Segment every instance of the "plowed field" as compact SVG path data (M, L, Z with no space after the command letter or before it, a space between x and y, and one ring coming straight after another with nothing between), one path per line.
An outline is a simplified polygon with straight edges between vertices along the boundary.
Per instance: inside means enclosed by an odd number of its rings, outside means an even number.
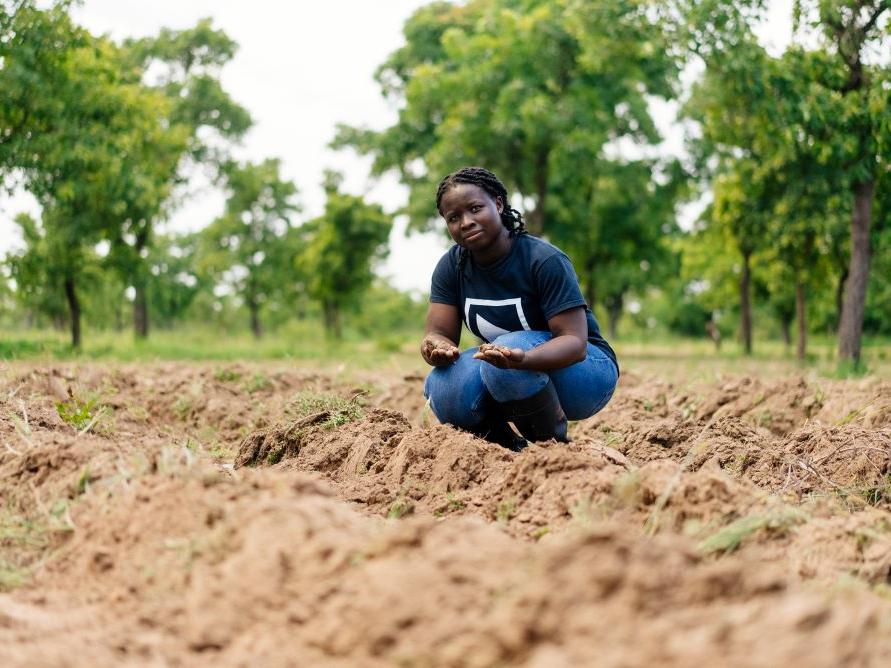
M282 365L153 364L15 364L4 368L0 391L0 666L58 666L492 666L891 665L891 381L759 380L744 376L689 383L626 372L608 409L571 427L572 444L535 444L518 455L441 424L424 411L420 375L309 373Z

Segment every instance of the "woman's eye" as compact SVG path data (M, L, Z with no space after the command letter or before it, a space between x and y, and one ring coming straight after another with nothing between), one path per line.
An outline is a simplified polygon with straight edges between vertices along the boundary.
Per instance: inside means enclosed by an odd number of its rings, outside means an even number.
M474 205L476 206L471 207L471 211L474 213L478 212L482 207L478 205Z

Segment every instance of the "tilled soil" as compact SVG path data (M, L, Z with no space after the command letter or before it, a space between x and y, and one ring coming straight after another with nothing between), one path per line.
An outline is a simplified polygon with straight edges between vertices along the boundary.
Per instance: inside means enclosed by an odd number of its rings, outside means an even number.
M571 425L572 444L539 443L518 454L439 424L424 409L421 375L349 379L280 366L171 364L18 366L6 367L0 396L0 665L47 666L196 665L237 666L340 665L382 666L889 665L891 648L891 383L873 379L855 381L731 378L685 385L626 372L610 405L596 417Z

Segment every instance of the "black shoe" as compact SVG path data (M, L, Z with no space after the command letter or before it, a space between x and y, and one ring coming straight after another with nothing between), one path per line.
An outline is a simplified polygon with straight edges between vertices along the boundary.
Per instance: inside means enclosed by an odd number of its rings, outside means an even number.
M567 433L567 419L559 401L557 392L551 380L545 387L533 396L520 400L501 403L501 409L505 418L514 424L522 436L529 441L543 441L554 439L563 442L570 442Z
M522 436L518 436L506 421L502 418L491 416L486 416L480 424L465 430L488 441L502 446L511 451L518 452L527 446L527 442Z

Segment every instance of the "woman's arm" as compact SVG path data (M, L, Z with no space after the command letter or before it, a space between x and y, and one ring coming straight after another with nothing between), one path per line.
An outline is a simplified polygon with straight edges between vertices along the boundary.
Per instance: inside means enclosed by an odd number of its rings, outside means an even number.
M430 303L425 326L425 336L421 344L421 355L427 363L433 366L445 366L452 363L458 359L459 351L457 346L460 340L461 322L459 311L456 306L433 302L435 303Z
M501 368L522 369L540 371L547 371L565 367L585 359L587 352L587 320L585 307L576 307L560 313L548 320L548 326L554 337L541 345L527 351L517 348L510 349L489 344L483 344L474 356Z

